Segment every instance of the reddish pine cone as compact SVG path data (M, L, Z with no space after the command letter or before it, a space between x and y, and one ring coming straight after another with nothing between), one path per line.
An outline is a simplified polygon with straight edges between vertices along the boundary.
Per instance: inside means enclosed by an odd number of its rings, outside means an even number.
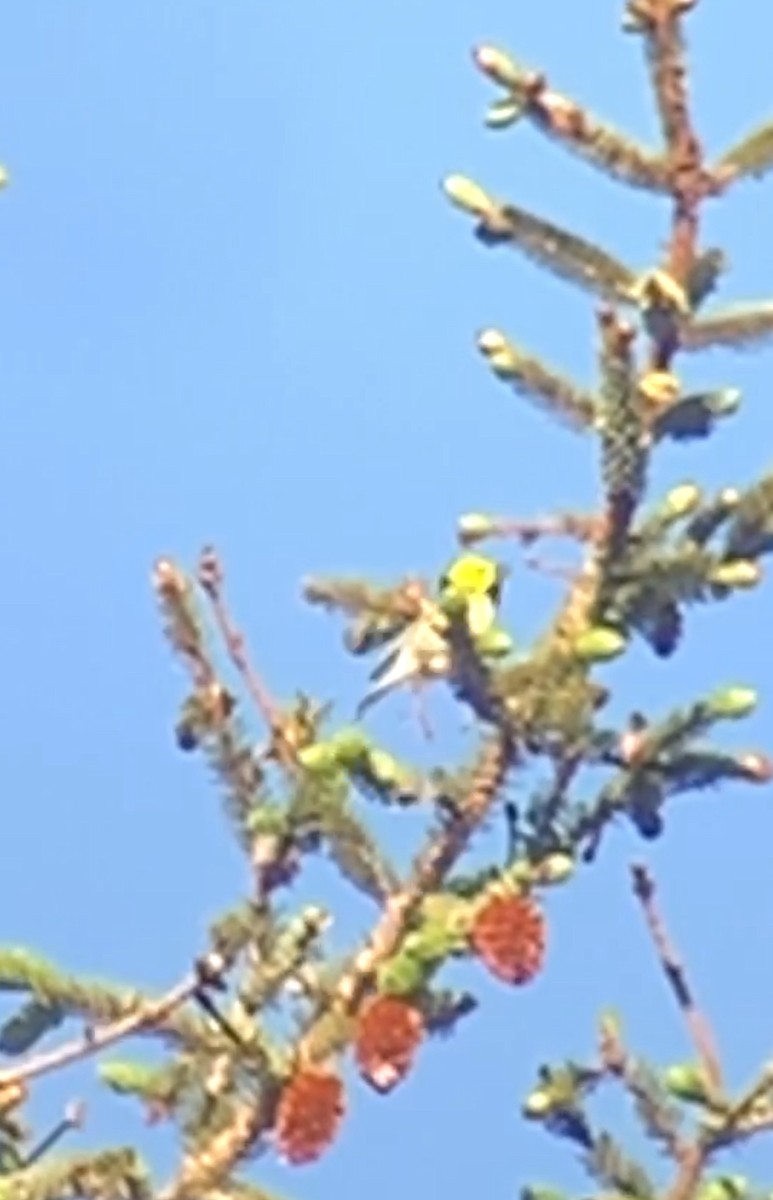
M521 985L530 981L540 970L544 959L546 931L544 918L539 908L530 897L514 894L499 894L488 899L477 912L471 930L470 938L474 950L492 974L501 980L513 985Z
M388 1092L405 1077L411 1066L417 1049L424 1035L424 1021L421 1013L406 1000L396 996L380 995L365 1002L360 1011L354 1045L355 1057L363 1078L382 1094Z
M280 1097L275 1120L275 1139L278 1152L289 1164L298 1165L315 1161L333 1142L345 1109L344 1085L335 1073L308 1066L299 1070L287 1083Z

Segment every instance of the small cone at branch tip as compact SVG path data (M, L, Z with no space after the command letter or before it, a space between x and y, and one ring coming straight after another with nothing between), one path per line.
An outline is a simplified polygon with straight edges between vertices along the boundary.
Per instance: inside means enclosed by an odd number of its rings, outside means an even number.
M470 931L470 943L475 953L494 976L504 982L516 986L530 982L539 972L543 964L546 945L546 924L540 908L529 896L516 894L494 894L484 900L474 917Z
M756 708L758 701L757 693L752 689L744 687L736 686L718 690L708 698L707 704L712 713L719 717L731 719L738 719L750 715Z
M472 180L460 174L453 174L446 177L442 183L443 190L450 201L458 207L474 216L481 218L492 212L495 206L492 200L484 190Z
M345 1111L345 1095L343 1085L337 1074L324 1068L306 1066L298 1069L285 1086L279 1099L274 1128L275 1143L280 1157L292 1165L301 1165L317 1160L332 1143L337 1133Z
M362 1077L377 1091L383 1094L390 1091L406 1077L413 1063L416 1052L425 1034L424 1020L420 1011L406 999L395 996L377 995L364 1003L359 1012L354 1043L355 1058Z

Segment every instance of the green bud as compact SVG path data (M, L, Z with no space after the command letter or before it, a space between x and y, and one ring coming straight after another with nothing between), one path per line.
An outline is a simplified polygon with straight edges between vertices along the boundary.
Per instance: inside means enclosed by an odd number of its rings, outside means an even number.
M523 101L510 97L506 97L491 104L487 110L484 119L485 125L492 129L504 129L514 124L524 115L525 107Z
M445 178L442 185L445 193L449 200L457 207L478 218L482 218L493 212L496 206L492 200L478 184L461 174L453 174Z
M621 1041L622 1037L622 1024L619 1015L612 1010L605 1010L601 1015L599 1021L599 1030L601 1038L605 1040L617 1043Z
M545 1117L550 1113L554 1106L553 1098L548 1090L544 1088L537 1088L528 1095L522 1107L522 1112L525 1117L533 1119L540 1119Z
M758 563L748 559L736 559L718 565L710 573L708 578L711 583L730 588L751 588L757 585L762 577L762 570Z
M475 638L475 647L480 655L490 658L503 658L514 649L514 640L507 631L500 627L494 626Z
M628 644L626 636L617 629L607 626L597 626L584 631L574 642L574 653L577 658L588 663L609 661L617 657L624 652Z
M448 586L443 591L438 600L438 606L445 615L450 618L463 617L469 606L469 597L452 586Z
M303 748L298 751L298 761L303 768L313 774L325 774L334 770L339 766L336 745L331 742L319 742Z
M513 351L508 346L499 351L491 353L487 355L488 364L491 369L499 378L507 380L513 378L517 375L518 365L516 357Z
M400 765L395 758L383 750L373 749L368 756L368 764L373 780L378 784L385 787L393 786L398 783L404 774Z
M462 516L459 520L457 527L457 533L460 540L466 544L491 536L495 531L495 522L485 514L471 513Z
M720 416L730 415L737 411L741 403L742 394L739 388L724 388L709 393L706 398L707 407L713 415Z
M496 83L505 88L516 89L524 83L524 75L515 62L504 52L494 47L486 45L475 48L473 58L480 70Z
M699 1064L686 1063L670 1066L664 1073L664 1083L666 1088L671 1094L679 1099L692 1103L705 1104L711 1100L711 1094L705 1072Z
M465 939L440 925L428 925L422 929L411 932L404 940L404 953L427 967L439 964L455 950L462 950L465 945Z
M507 350L509 344L505 336L501 331L494 329L488 329L481 332L477 338L477 349L486 356Z
M756 692L752 689L743 687L729 687L717 691L709 697L706 703L707 708L717 717L732 719L742 718L751 714L757 706L758 697Z
M706 1181L697 1191L697 1200L740 1200L749 1192L749 1181L744 1175L722 1175Z
M381 964L378 969L376 979L378 991L382 994L399 995L409 995L421 989L425 982L427 975L427 965L405 951L401 951L397 955Z
M0 189L8 185L10 179L9 174L7 170L4 166L0 165Z
M693 483L688 482L674 488L667 494L664 506L669 515L675 519L689 515L697 508L701 501L702 495L700 488Z
M571 855L563 853L550 854L535 867L535 883L542 884L559 884L565 882L575 874L575 862Z
M370 752L371 744L370 739L360 730L355 727L345 727L337 732L329 742L337 763L342 767L351 769L358 765Z

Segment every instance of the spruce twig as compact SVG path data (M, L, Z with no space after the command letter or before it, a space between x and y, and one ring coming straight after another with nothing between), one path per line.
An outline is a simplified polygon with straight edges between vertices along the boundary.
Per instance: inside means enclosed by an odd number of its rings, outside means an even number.
M155 1028L200 991L203 980L218 979L228 965L220 954L211 953L158 1000L139 1002L134 1010L114 1020L90 1029L86 1033L47 1052L31 1055L11 1068L0 1071L0 1089L47 1074L92 1055L135 1033Z
M768 121L745 136L723 153L713 166L715 173L731 176L733 180L748 177L761 180L773 167L773 121Z
M631 871L634 894L640 903L648 929L665 977L683 1015L699 1059L705 1071L707 1083L717 1097L723 1093L722 1069L714 1035L708 1020L697 1006L687 978L685 969L671 940L655 901L655 884L647 868L642 864L634 864Z
M663 193L669 187L667 165L663 156L644 147L567 96L551 88L545 74L518 65L505 52L490 46L479 46L472 55L479 69L496 83L505 88L507 95L502 105L510 104L520 116L530 120L536 128L608 175L632 186Z
M270 731L272 748L285 768L292 771L297 768L297 758L295 750L287 734L278 708L258 674L247 652L245 635L235 625L226 603L224 593L224 571L219 557L214 547L205 547L200 556L198 571L198 578L202 588L210 601L216 624L222 636L232 662L242 679L249 695Z

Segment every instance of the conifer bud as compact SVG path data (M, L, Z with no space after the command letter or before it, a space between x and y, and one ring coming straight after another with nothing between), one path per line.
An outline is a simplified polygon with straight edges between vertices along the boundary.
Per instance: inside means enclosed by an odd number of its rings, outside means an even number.
M575 872L575 863L572 856L565 853L555 853L549 855L536 866L535 871L534 883L554 885L563 883L572 878Z
M489 329L482 332L477 338L477 347L486 358L490 367L500 378L507 379L515 377L518 372L518 358L512 346L500 331L493 329Z
M185 574L169 559L161 558L156 561L153 571L152 580L154 589L162 598L172 600L180 600L187 594L188 584Z
M664 1072L664 1085L671 1095L687 1102L705 1104L710 1100L711 1094L705 1072L701 1065L692 1063L674 1064Z
M702 494L700 488L692 482L687 482L672 489L666 496L665 507L669 515L676 519L690 515L695 511L702 499Z
M445 178L442 185L446 195L451 202L461 209L478 218L483 218L495 211L495 204L485 191L476 183L470 179L460 174L453 174Z
M502 628L495 626L481 634L475 640L475 647L480 654L488 658L501 658L510 653L514 647L514 641L510 634Z
M756 693L753 689L742 687L730 687L717 691L707 699L706 704L711 713L719 718L738 719L745 717L752 713L756 707L758 698Z
M524 75L515 62L504 52L492 46L484 45L476 48L473 54L474 61L480 70L494 82L509 90L513 90L523 85Z
M740 1200L749 1193L749 1181L744 1175L722 1175L708 1181L699 1188L696 1194L696 1200Z
M748 559L736 559L718 565L709 573L709 581L714 584L725 587L741 589L755 587L760 581L762 577L762 569L758 563Z
M748 752L737 757L736 761L746 777L750 782L767 783L773 779L773 761L766 755L756 752Z
M303 748L298 753L298 762L306 770L313 774L325 774L335 769L338 765L337 749L332 742L319 742Z
M457 527L458 539L466 545L490 536L495 532L496 525L490 516L478 513L469 513L463 515L459 520Z
M545 1088L536 1088L527 1097L523 1104L522 1109L523 1115L529 1118L538 1120L548 1115L551 1111L553 1107L553 1100L549 1091Z
M337 763L344 768L351 768L358 764L369 753L371 745L370 740L360 729L353 727L345 727L337 732L331 740L329 744L335 755Z
M589 663L610 661L623 653L627 645L627 638L623 633L613 627L605 626L596 626L585 631L576 638L573 649L575 656L582 661Z
M506 97L491 104L487 110L484 119L485 125L492 129L503 129L515 124L522 116L524 112L524 104L521 100L510 97Z

